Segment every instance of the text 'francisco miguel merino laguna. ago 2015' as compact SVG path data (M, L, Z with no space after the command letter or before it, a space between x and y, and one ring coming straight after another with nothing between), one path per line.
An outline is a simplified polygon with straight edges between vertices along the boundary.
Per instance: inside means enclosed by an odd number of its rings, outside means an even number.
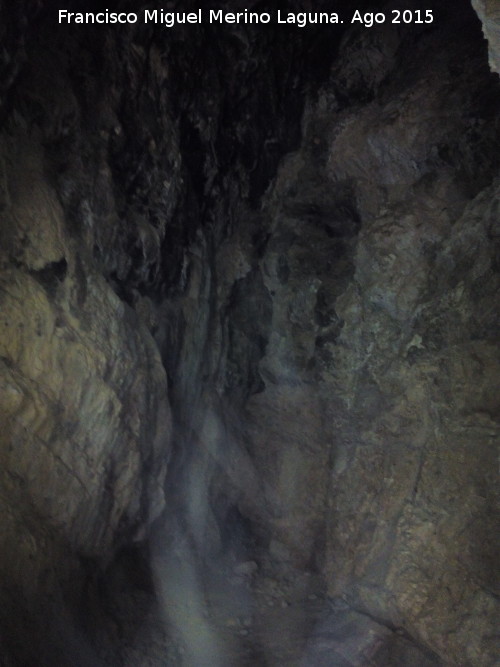
M72 12L61 8L58 13L59 24L133 24L138 22L159 24L169 28L184 24L199 24L203 23L218 24L268 24L273 23L293 25L300 27L318 24L333 24L350 23L370 27L388 22L393 23L404 23L431 24L434 19L432 10L424 9L415 10L403 9L386 12L375 12L363 13L357 10L345 16L332 12L287 12L279 10L273 14L266 12L253 12L246 9L240 12L230 12L218 9L203 10L199 9L193 12L171 12L161 9L145 10L140 14L133 12L114 12L106 10L99 12Z

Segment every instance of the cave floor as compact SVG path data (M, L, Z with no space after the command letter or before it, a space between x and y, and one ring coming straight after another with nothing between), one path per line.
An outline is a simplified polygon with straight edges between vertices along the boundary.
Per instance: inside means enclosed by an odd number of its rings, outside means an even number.
M208 592L208 612L228 653L228 664L241 665L301 665L308 639L328 609L328 603L324 595L324 584L320 577L309 572L300 571L288 566L271 564L257 571L255 560L238 564L223 586L222 576L214 580L215 585Z
M157 604L152 604L150 592L122 587L122 598L114 596L114 610L109 610L116 619L121 648L119 663L127 667L317 667L387 667L393 666L422 667L443 664L414 643L403 632L350 607L346 600L328 598L324 581L317 573L295 568L289 563L268 560L249 560L237 562L216 562L203 576L203 604L200 617L195 614L190 618L177 615L175 623L163 615ZM193 654L192 648L210 627L211 644L218 644L215 655L209 645ZM117 665L117 657L110 654L106 664ZM135 619L141 620L139 628ZM186 608L190 607L186 596Z

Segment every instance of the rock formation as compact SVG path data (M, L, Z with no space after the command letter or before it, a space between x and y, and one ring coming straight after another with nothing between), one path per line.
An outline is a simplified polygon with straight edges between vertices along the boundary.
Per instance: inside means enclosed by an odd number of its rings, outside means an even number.
M484 35L487 39L489 44L490 64L492 69L500 74L500 9L494 0L472 0L473 6L477 12L482 22Z
M322 26L181 25L168 29L142 23L114 27L56 24L56 9L38 2L0 3L0 665L458 665L488 667L498 663L498 442L500 429L500 87L498 75L490 71L480 23L468 1L446 8L433 1L434 24L391 24L371 28ZM490 68L499 71L498 12L492 2L472 0L490 44ZM292 10L331 9L329 3L289 3Z

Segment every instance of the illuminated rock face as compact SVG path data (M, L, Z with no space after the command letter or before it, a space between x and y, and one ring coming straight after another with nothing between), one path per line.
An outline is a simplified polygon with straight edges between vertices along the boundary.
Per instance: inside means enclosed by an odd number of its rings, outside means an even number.
M494 664L493 628L495 623L495 554L499 547L495 527L498 425L498 287L498 162L495 152L499 133L492 122L500 100L497 88L482 59L459 39L441 48L430 34L409 45L408 36L389 31L381 36L366 32L345 42L330 80L306 115L301 149L285 159L264 209L270 236L258 266L274 307L268 342L258 367L266 387L249 398L245 408L250 427L254 461L278 499L276 516L269 520L269 532L284 545L289 558L303 564L313 562L324 573L331 596L346 596L352 605L395 627L405 627L411 636L455 664ZM465 608L475 609L464 622Z
M484 34L489 44L489 51L490 65L493 71L500 73L500 9L496 0L472 0L472 4L482 22Z
M72 26L53 35L48 14L29 15L26 2L0 22L8 55L0 77L0 350L0 511L1 636L17 664L161 664L195 664L201 654L213 655L212 664L242 664L248 648L250 664L327 664L427 665L453 663L472 667L496 664L494 638L498 619L496 484L499 429L499 128L500 92L497 76L489 72L478 20L466 2L440 15L438 28L388 25L342 33L327 27L314 32L282 26L268 29L128 27L114 31ZM216 614L224 582L234 574L244 590L232 606L254 615L253 625ZM495 69L495 13L487 2L477 2ZM265 616L269 586L280 614ZM193 640L183 659L174 642ZM149 558L159 604L153 603ZM280 623L279 642L270 630Z
M120 299L104 277L81 234L91 234L91 229L77 231L75 216L62 206L59 193L48 173L47 148L42 128L30 126L26 116L6 119L2 135L1 190L1 300L2 324L0 348L2 429L0 434L2 531L1 535L2 623L9 633L23 632L17 614L25 605L40 618L39 632L44 633L45 622L52 622L48 595L59 587L79 596L81 560L105 564L121 545L143 538L148 525L164 510L164 484L170 443L171 421L166 374L156 345L145 323L132 307ZM58 88L40 92L39 105L54 103L54 117L57 113ZM95 188L105 192L104 174ZM29 652L31 643L21 641ZM26 97L31 83L28 74Z

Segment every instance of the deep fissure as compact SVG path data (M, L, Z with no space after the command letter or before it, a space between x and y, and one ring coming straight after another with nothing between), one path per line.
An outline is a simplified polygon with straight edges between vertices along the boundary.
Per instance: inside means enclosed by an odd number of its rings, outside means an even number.
M2 56L0 83L0 294L2 314L0 407L3 415L1 493L3 532L0 560L0 665L17 665L352 666L494 665L498 616L497 567L498 360L500 83L490 68L476 8L489 41L492 68L500 46L493 38L497 17L487 2L462 1L449 8L430 2L435 22L375 26L195 25L55 25L56 7L21 1L13 9L0 1ZM391 12L395 4L363 2L354 9ZM278 11L274 3L252 2L246 12ZM140 3L122 2L120 10L135 11ZM290 12L310 8L291 1ZM342 1L334 11L355 11Z

